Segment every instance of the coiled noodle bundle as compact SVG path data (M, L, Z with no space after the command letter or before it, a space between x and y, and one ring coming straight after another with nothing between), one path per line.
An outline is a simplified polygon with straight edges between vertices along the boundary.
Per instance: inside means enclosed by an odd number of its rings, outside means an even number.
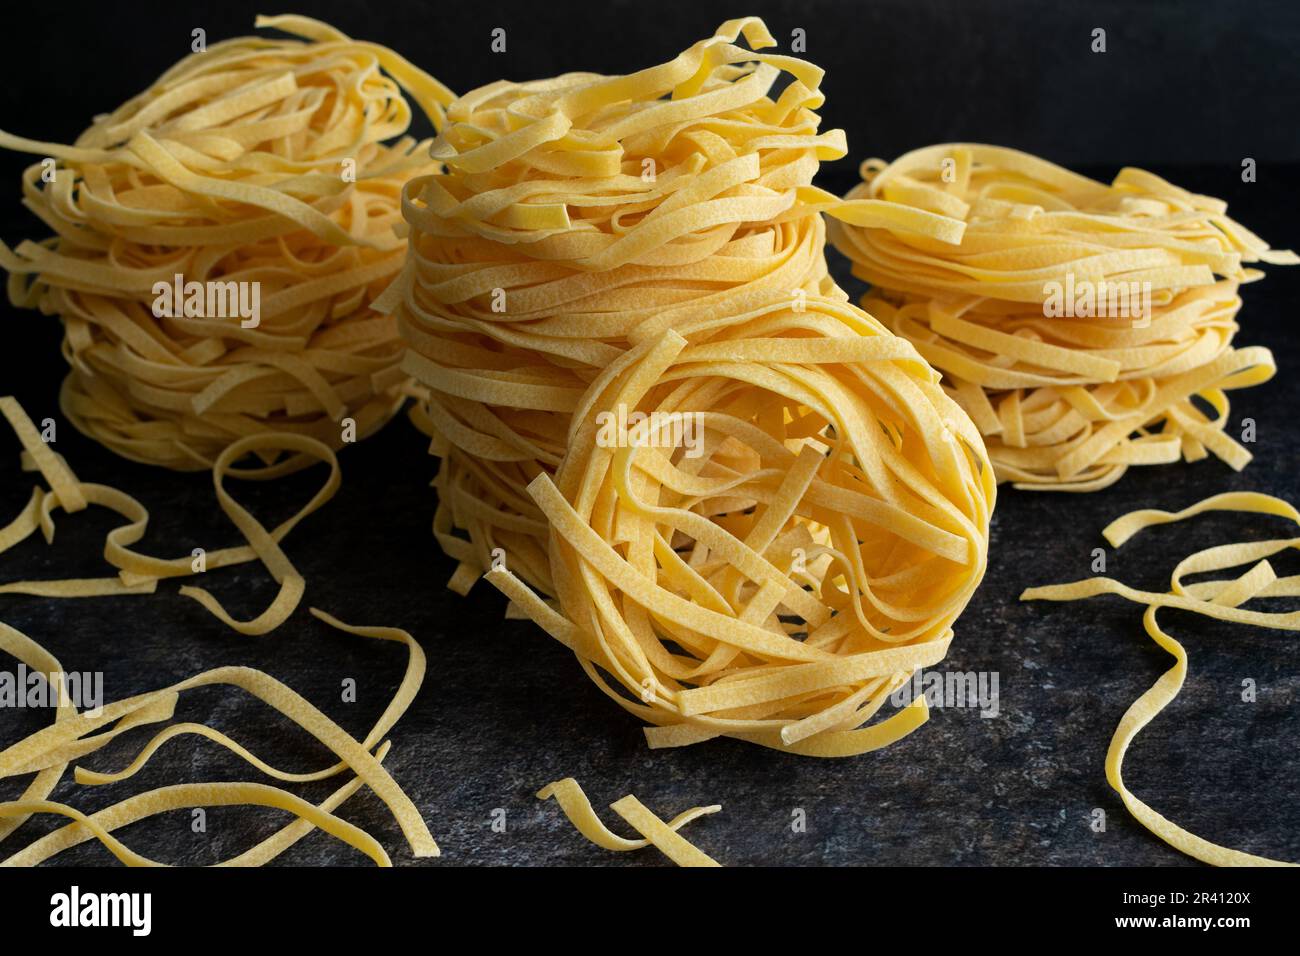
M862 727L916 669L942 660L952 636L951 627L983 576L995 486L978 433L911 345L850 304L813 296L800 308L779 300L742 314L696 320L646 340L615 362L586 392L575 417L569 451L554 480L540 474L528 488L548 521L558 609L543 602L504 566L486 575L551 634L572 648L593 680L626 709L657 726L646 731L652 746L677 746L723 735L812 756L841 756L883 747L926 719L924 698L871 726ZM600 428L620 408L635 425L615 443Z
M760 20L730 21L670 62L622 77L573 74L531 83L495 83L457 99L432 153L447 169L410 182L403 195L411 251L403 274L378 304L395 311L410 348L403 367L419 384L415 417L441 458L434 532L459 565L450 586L464 592L483 574L511 598L510 613L529 616L571 649L600 688L647 723L651 746L680 746L723 735L799 753L835 757L885 746L926 720L924 700L865 727L904 678L944 657L956 618L983 576L994 485L979 434L912 346L848 303L825 271L823 211L863 226L900 218L888 203L844 202L810 185L820 161L845 154L843 132L818 133L821 71L802 60L754 51L775 44ZM902 221L943 232L942 216L902 213Z
M501 548L524 579L550 592L545 519L523 489L537 474L556 470L566 454L570 418L591 381L627 350L638 328L650 321L665 329L701 316L738 314L777 295L840 294L826 274L822 209L850 217L867 213L810 185L820 161L845 155L843 131L818 132L821 69L798 59L746 49L735 43L742 34L755 49L775 44L761 20L732 20L670 62L621 77L576 73L528 83L497 82L462 96L448 108L448 125L434 143L433 154L447 169L412 181L404 190L404 214L411 227L409 266L383 303L396 311L410 348L404 367L427 391L416 415L441 458L435 531L445 551L462 563L452 587L467 589Z
M412 177L436 168L424 144L404 135L412 116L403 87L439 127L450 92L387 48L354 40L318 21L293 16L258 19L258 24L300 34L309 42L248 37L221 42L181 60L145 91L89 127L71 147L0 134L0 146L58 159L48 182L49 163L33 164L23 175L24 202L56 233L53 239L0 249L12 301L63 318L63 352L71 367L60 397L64 413L83 431L128 458L188 470L208 469L231 442L256 432L289 431L341 447L341 419L352 417L358 438L381 426L399 406L401 341L393 321L369 306L402 266L405 244L399 235L401 187ZM173 284L178 274L185 283L222 283L261 296L257 325L196 309L200 314L157 315L155 283Z
M905 224L862 227L832 223L829 237L853 262L855 274L875 286L863 306L916 344L922 355L945 374L948 389L984 433L998 478L1036 489L1091 491L1114 483L1129 466L1205 458L1211 452L1239 470L1251 455L1224 432L1228 411L1227 391L1268 380L1275 368L1266 348L1233 348L1240 285L1263 275L1243 264L1300 262L1293 253L1275 250L1228 217L1223 201L1187 192L1149 173L1126 167L1108 186L1015 150L982 145L948 144L916 150L887 165L875 159L862 164L863 181L846 198L875 201L947 219L956 239Z

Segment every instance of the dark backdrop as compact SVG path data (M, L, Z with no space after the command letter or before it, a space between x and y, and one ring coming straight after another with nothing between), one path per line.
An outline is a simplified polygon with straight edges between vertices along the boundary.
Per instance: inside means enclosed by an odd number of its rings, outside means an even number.
M1001 715L985 721L973 711L937 711L927 727L885 751L842 762L792 758L725 740L677 751L648 752L636 722L601 695L565 651L527 622L503 622L499 595L481 585L465 600L443 589L452 567L431 538L433 464L423 439L402 419L341 457L345 485L337 498L295 531L285 547L308 581L307 600L353 622L402 625L418 637L431 658L428 681L394 736L390 767L428 818L449 863L659 864L656 854L611 855L590 846L532 792L554 778L577 775L599 809L631 790L662 814L717 800L725 812L692 824L691 837L725 863L1095 864L1188 863L1133 823L1103 777L1105 746L1122 712L1171 662L1141 632L1140 609L1112 597L1064 607L1018 603L1023 586L1086 577L1105 522L1133 507L1177 507L1224 489L1257 489L1296 498L1300 348L1294 332L1300 269L1277 269L1246 291L1239 342L1272 347L1283 373L1268 385L1235 394L1229 430L1257 421L1256 461L1238 475L1217 461L1135 470L1111 490L1079 497L999 491L987 580L960 621L945 668L1000 673ZM387 43L461 90L499 77L526 78L577 68L622 72L670 58L728 16L760 11L780 38L804 27L812 59L827 68L825 122L847 128L853 157L827 169L821 182L837 190L851 182L856 159L958 138L1018 145L1107 178L1123 163L1141 163L1187 187L1227 198L1233 215L1278 246L1300 246L1295 214L1300 3L1090 4L903 2L695 3L595 3L558 18L556 3L300 3L355 35ZM1185 693L1133 746L1126 778L1142 799L1195 832L1258 853L1300 859L1299 755L1294 745L1300 662L1288 635L1169 615L1166 626L1188 642L1192 670ZM153 688L220 664L251 664L281 677L360 737L382 710L403 669L399 648L332 633L301 611L269 638L239 638L165 581L154 596L60 602L0 595L0 618L45 643L70 669L103 671L109 700ZM61 141L75 136L93 113L112 108L185 53L194 26L215 40L250 30L254 7L227 1L205 7L9 5L1 34L0 128ZM82 476L135 494L154 515L142 549L166 556L237 543L204 474L179 475L119 460L60 421L58 447ZM59 323L0 304L0 394L15 392L35 419L57 417ZM170 862L212 862L243 850L283 821L280 814L214 809L206 835L192 834L187 814L168 814L125 831L128 843ZM271 762L295 771L327 766L329 756L243 695L210 688L185 697L179 718L212 721ZM1174 557L1220 541L1285 534L1274 519L1225 517L1146 533L1109 558L1109 572L1138 586L1164 588ZM0 581L105 574L99 553L114 516L97 509L60 519L53 547L35 537L0 558ZM62 785L55 796L92 810L147 787L187 780L256 778L244 765L201 740L168 744L138 778L102 789ZM204 580L239 617L255 615L275 593L262 568L249 565ZM269 526L289 515L315 488L315 471L236 492ZM0 239L43 235L17 200L22 157L0 154ZM0 523L27 502L33 478L19 472L15 442L0 428ZM384 807L363 793L343 813L379 836L399 863L411 862ZM286 863L362 861L343 845L315 833L283 858ZM148 734L139 731L86 762L96 770L121 768ZM47 714L0 714L0 745L38 728ZM59 862L105 863L104 850L86 845ZM508 29L508 54L491 55L487 42L493 26ZM1108 53L1088 52L1092 27L1107 28ZM1240 181L1244 156L1259 160L1259 182ZM341 703L340 680L356 678L360 700ZM832 268L854 295L861 291L832 251ZM807 812L807 833L790 831L793 810ZM488 826L497 807L508 812L505 834ZM1242 702L1242 680L1256 681L1258 700ZM1098 808L1108 815L1104 834L1088 826ZM320 800L334 783L297 789ZM20 792L13 780L0 782L0 800ZM1300 572L1284 555L1278 574Z
M1291 0L1149 0L1083 3L1012 0L618 0L582 4L512 0L460 3L407 1L299 0L282 8L325 19L354 36L390 45L461 93L501 77L522 80L576 69L620 73L668 59L729 17L760 13L784 46L796 27L807 31L807 57L827 69L825 123L848 129L853 155L891 156L919 145L953 140L984 141L1020 147L1065 163L1154 163L1300 160L1295 124L1300 108L1300 5ZM108 110L138 91L189 49L191 29L203 27L210 41L251 32L254 14L281 12L276 3L231 0L219 3L8 4L4 24L4 82L0 84L0 129L64 141L81 130L94 112ZM506 53L489 52L492 28L507 29ZM1091 50L1093 28L1106 29L1107 53ZM6 157L0 180L20 167Z

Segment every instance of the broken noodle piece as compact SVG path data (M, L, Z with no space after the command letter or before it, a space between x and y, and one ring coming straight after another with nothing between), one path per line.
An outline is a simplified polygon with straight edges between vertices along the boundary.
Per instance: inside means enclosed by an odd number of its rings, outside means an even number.
M599 818L586 795L574 778L568 777L549 784L537 793L538 799L545 800L553 797L579 832L595 845L614 852L627 852L653 845L680 866L698 866L717 867L718 863L678 835L677 831L690 822L703 816L718 812L722 809L720 805L695 807L680 814L667 824L661 820L630 794L612 804L611 808L643 836L641 840L629 840L610 831Z

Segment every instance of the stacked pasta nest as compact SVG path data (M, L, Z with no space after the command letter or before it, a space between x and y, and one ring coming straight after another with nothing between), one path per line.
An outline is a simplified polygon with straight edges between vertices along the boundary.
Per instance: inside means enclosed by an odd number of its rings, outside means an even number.
M412 116L403 86L438 125L451 94L442 85L383 46L352 40L330 26L301 17L275 17L257 22L306 37L306 41L246 37L218 43L177 63L144 92L95 122L69 147L0 134L0 145L46 157L23 174L24 203L55 232L53 239L0 249L12 301L62 318L64 356L72 367L60 395L63 412L83 431L128 458L188 470L210 469L223 449L246 435L280 430L311 437L334 447L379 428L399 407L401 341L392 320L369 306L402 266L405 244L399 235L401 186L436 167L424 144L404 135Z
M441 460L435 534L459 567L450 585L464 592L484 572L522 611L574 650L591 676L620 704L652 723L651 745L672 746L723 734L807 754L857 753L894 740L924 719L924 701L870 727L862 727L916 668L943 658L954 620L982 578L994 489L979 434L914 348L848 302L826 273L822 210L859 224L894 220L878 203L844 203L810 185L820 160L845 154L842 131L819 132L820 70L801 60L757 51L775 44L759 19L729 21L670 62L622 77L574 73L544 81L490 84L453 102L432 153L447 169L409 182L402 201L411 244L406 270L379 304L394 310L410 349L403 367L421 387L415 414Z
M1275 250L1228 217L1223 201L1190 193L1147 172L1126 167L1108 186L1015 150L982 145L948 144L916 150L888 165L872 159L862 165L863 181L846 198L895 208L900 215L893 224L831 224L831 240L853 262L855 274L874 285L863 306L912 343L945 376L947 388L983 432L999 480L1035 489L1090 491L1112 484L1131 466L1198 459L1213 453L1238 470L1251 458L1247 450L1227 434L1228 391L1266 381L1275 370L1266 348L1234 348L1240 284L1262 277L1249 263L1291 264L1299 261L1293 253ZM923 214L931 218L904 221L902 214Z

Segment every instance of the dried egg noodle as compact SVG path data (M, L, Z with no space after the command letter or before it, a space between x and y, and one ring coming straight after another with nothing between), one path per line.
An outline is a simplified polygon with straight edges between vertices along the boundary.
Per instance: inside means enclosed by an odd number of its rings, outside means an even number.
M263 672L245 667L223 667L204 672L171 686L107 704L98 713L79 713L58 686L55 723L0 751L0 778L36 774L20 798L0 805L0 842L33 814L59 814L74 821L4 860L4 865L33 865L93 837L127 865L157 865L112 837L112 830L167 810L196 806L251 805L286 809L299 819L224 865L260 865L280 854L317 827L360 850L380 865L389 865L389 857L374 838L334 815L333 810L365 784L388 805L416 856L436 856L439 851L419 812L381 763L391 745L383 738L406 711L422 683L426 667L424 652L410 634L397 628L352 626L312 607L313 616L347 634L405 644L408 654L406 673L390 703L363 741L358 741L291 688ZM317 772L291 773L272 767L219 730L195 722L170 725L156 735L127 767L116 773L76 768L75 781L88 786L119 781L136 774L165 743L183 735L201 736L223 746L266 775L288 783L316 782L349 770L357 775L317 807L283 789L252 782L179 784L143 792L91 815L47 799L71 763L94 753L128 729L171 720L179 696L189 689L213 685L237 686L292 720L338 757L338 762ZM305 584L278 544L299 521L331 497L339 482L337 461L331 449L303 435L268 433L243 438L222 453L213 472L220 505L249 543L245 546L211 551L207 556L207 570L260 559L282 588L269 609L250 622L234 620L205 589L182 588L228 626L244 634L264 634L283 622L300 602ZM16 400L0 397L0 410L24 445L24 466L40 472L49 489L36 488L27 507L0 532L0 554L38 530L53 538L53 510L79 511L94 503L117 511L130 521L107 535L104 557L121 570L116 578L13 582L0 587L0 592L79 597L153 591L159 578L196 574L190 556L166 561L129 550L144 534L149 513L136 500L113 488L80 481L62 458L46 444ZM269 532L222 487L226 473L265 478L263 468L248 473L232 467L243 455L272 448L322 459L331 469L326 485L295 515ZM0 621L0 648L40 674L64 674L59 660L30 638Z
M943 660L958 616L983 577L995 487L979 434L910 343L842 299L811 297L797 309L783 298L743 314L697 317L629 349L597 378L576 407L567 453L555 477L540 474L527 488L548 522L555 601L548 604L505 563L485 575L523 612L572 649L591 679L624 708L653 725L646 730L651 747L682 746L722 735L809 756L848 756L883 747L915 729L928 717L924 698L867 727L894 689L918 669ZM652 440L648 422L675 417L700 424L699 454ZM597 439L600 416L618 407L646 417L617 447Z
M842 295L826 274L822 210L864 226L902 219L943 229L944 217L870 201L846 203L810 184L821 160L841 158L846 150L843 131L819 132L822 70L800 59L755 51L776 45L761 19L733 20L667 63L622 76L572 73L541 81L493 83L456 99L432 151L446 170L415 179L402 190L410 247L406 270L376 306L394 310L410 348L403 367L424 389L413 415L441 459L435 532L445 552L461 564L450 586L466 592L501 549L524 582L552 594L544 515L524 489L540 473L555 473L568 448L570 421L586 388L639 339L708 315L738 315L777 296ZM753 50L736 45L742 34Z
M1041 490L1089 491L1108 486L1132 466L1205 458L1211 452L1239 471L1251 455L1224 432L1228 411L1227 391L1264 382L1276 371L1272 355L1261 347L1233 349L1240 284L1262 276L1242 263L1294 264L1300 260L1290 251L1276 251L1227 216L1223 201L1189 193L1145 171L1125 167L1108 186L1013 149L971 144L946 144L916 150L887 165L878 159L862 164L863 181L845 198L891 204L900 211L926 212L949 222L953 236L898 218L893 224L861 226L831 222L829 238L853 263L854 274L874 286L862 305L897 332L914 342L922 355L946 376L946 386L983 432L999 480Z
M401 403L401 340L393 320L371 310L371 302L402 267L406 242L399 236L401 188L412 177L438 168L427 154L428 144L404 135L412 115L403 88L438 127L451 92L384 46L352 40L330 26L301 16L259 17L258 25L297 34L310 42L249 37L220 42L177 63L144 92L96 122L69 147L0 133L0 146L58 160L53 181L45 182L46 162L34 163L23 175L24 203L56 233L52 239L0 248L0 264L8 270L11 301L62 317L64 355L71 367L60 394L63 413L82 431L127 458L184 470L211 469L225 447L246 436L274 431L295 433L340 448L343 418L352 418L359 438L385 423ZM172 286L179 274L185 283L259 284L260 322L245 328L240 316L155 314L156 282Z
M664 822L632 795L626 795L610 807L644 837L638 840L629 840L610 831L597 815L589 800L575 779L571 777L550 783L536 794L540 800L554 798L578 831L592 843L607 850L618 852L627 852L653 845L681 867L718 867L718 863L678 834L679 829L699 817L718 812L722 809L720 805L695 807L680 814L669 822Z
M1209 864L1227 866L1292 865L1214 844L1177 826L1134 795L1123 782L1122 765L1126 750L1140 731L1178 696L1188 671L1186 649L1157 623L1158 608L1166 607L1189 611L1227 622L1288 630L1300 630L1300 610L1284 613L1247 610L1240 606L1255 598L1294 597L1300 595L1300 577L1277 578L1267 558L1285 550L1300 548L1300 537L1221 545L1196 552L1178 563L1171 576L1170 591L1164 594L1136 590L1110 578L1097 577L1072 583L1026 589L1020 600L1072 601L1102 594L1116 594L1147 607L1142 621L1149 636L1175 658L1175 664L1127 710L1114 733L1106 759L1107 778L1131 813L1148 829L1176 849ZM1145 527L1179 521L1209 511L1278 515L1300 525L1300 513L1286 501L1261 493L1231 492L1210 497L1177 513L1154 510L1135 511L1114 521L1102 533L1116 549ZM1247 566L1251 568L1238 577L1183 583L1184 576Z

